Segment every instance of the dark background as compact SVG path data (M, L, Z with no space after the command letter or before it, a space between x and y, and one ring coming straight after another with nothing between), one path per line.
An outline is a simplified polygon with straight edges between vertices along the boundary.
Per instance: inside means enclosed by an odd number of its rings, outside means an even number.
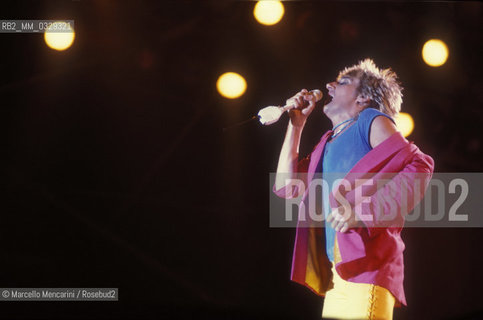
M393 67L405 87L403 109L415 118L415 129L409 138L436 160L435 172L483 172L482 117L483 92L481 35L483 6L480 2L284 2L286 13L280 24L270 27L257 24L252 13L255 2L249 1L5 1L0 4L1 19L75 19L76 40L71 48L60 53L47 48L41 34L0 34L0 81L2 172L0 235L1 252L0 283L2 287L119 287L119 302L1 302L1 319L102 319L106 318L159 319L195 318L230 319L264 319L268 318L315 319L320 316L322 301L307 289L289 281L294 230L269 228L269 173L275 170L287 120L286 116L277 124L265 128L254 122L223 132L222 128L252 116L263 106L280 104L302 88L322 88L335 77L341 68L371 56L380 67ZM394 319L476 319L483 315L481 229L405 229L402 236L406 243L405 289L409 306L395 310ZM214 85L218 76L227 71L239 72L247 79L248 89L240 99L228 100L219 96ZM449 61L439 69L427 66L421 59L421 47L429 38L441 38L450 47ZM304 134L300 153L307 154L331 124L318 108L312 115Z

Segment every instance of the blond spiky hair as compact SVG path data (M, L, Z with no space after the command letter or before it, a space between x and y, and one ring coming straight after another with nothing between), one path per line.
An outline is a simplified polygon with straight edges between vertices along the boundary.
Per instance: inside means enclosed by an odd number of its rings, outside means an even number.
M376 108L392 117L398 114L401 109L402 99L402 91L403 89L398 81L396 73L389 68L381 70L377 67L372 59L368 58L353 66L348 67L339 73L338 80L343 76L355 77L359 79L359 85L357 92L363 96L370 99L371 101L370 107Z

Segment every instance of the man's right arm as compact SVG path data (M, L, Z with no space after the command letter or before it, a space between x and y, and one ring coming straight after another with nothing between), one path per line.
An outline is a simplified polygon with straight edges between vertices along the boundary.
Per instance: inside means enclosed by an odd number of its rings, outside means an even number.
M301 135L307 119L315 106L315 98L309 94L307 90L303 89L293 97L287 100L286 104L293 104L296 108L289 111L290 119L280 154L277 168L277 172L275 182L275 188L278 190L286 186L286 180L294 178L297 171L298 160Z
M304 127L299 127L293 126L291 122L289 122L284 140L280 154L277 169L277 173L275 181L275 186L277 190L278 190L285 186L286 182L286 179L292 179L297 171L298 160L299 154L299 148L301 136Z

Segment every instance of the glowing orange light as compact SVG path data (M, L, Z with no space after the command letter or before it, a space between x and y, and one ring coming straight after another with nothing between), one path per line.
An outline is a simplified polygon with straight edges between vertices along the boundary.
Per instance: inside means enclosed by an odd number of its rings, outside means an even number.
M399 130L404 137L405 137L409 136L412 132L414 128L414 122L412 117L409 113L400 112L395 118L396 125Z
M425 63L433 67L438 67L444 64L447 60L449 53L448 48L444 42L438 39L431 39L426 42L423 47L422 52L422 56Z
M74 30L68 25L63 22L59 21L51 24L47 29L44 34L44 39L47 45L51 48L58 51L62 51L68 49L72 44L74 42L75 34ZM55 32L53 31L56 26L56 23L60 24L64 24L69 32Z
M279 1L266 0L264 1L258 1L254 9L253 13L257 21L262 24L267 25L273 25L279 22L282 18L284 14L284 8L283 4Z
M216 84L217 89L220 94L225 97L230 99L234 99L240 97L246 91L247 85L246 81L240 74L232 72L226 72L219 77Z

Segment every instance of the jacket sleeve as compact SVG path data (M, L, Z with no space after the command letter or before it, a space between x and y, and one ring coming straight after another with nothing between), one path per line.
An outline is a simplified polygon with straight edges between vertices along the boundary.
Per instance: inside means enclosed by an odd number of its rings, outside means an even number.
M422 199L429 183L431 179L434 168L434 160L429 156L423 153L418 150L405 164L403 168L398 172L388 173L377 173L372 180L372 192L365 198L357 195L364 194L360 189L358 192L354 190L352 196L353 202L351 203L356 214L362 221L367 229L370 236L374 236L381 232L385 227L393 227L402 228L404 224L404 219L407 214L411 212Z
M303 194L307 185L307 174L308 168L310 161L310 155L309 155L299 161L297 165L296 172L296 177L291 179L286 179L286 185L283 187L277 190L274 182L272 190L277 196L282 198L289 199L297 198ZM284 175L284 173L275 173L278 175Z

